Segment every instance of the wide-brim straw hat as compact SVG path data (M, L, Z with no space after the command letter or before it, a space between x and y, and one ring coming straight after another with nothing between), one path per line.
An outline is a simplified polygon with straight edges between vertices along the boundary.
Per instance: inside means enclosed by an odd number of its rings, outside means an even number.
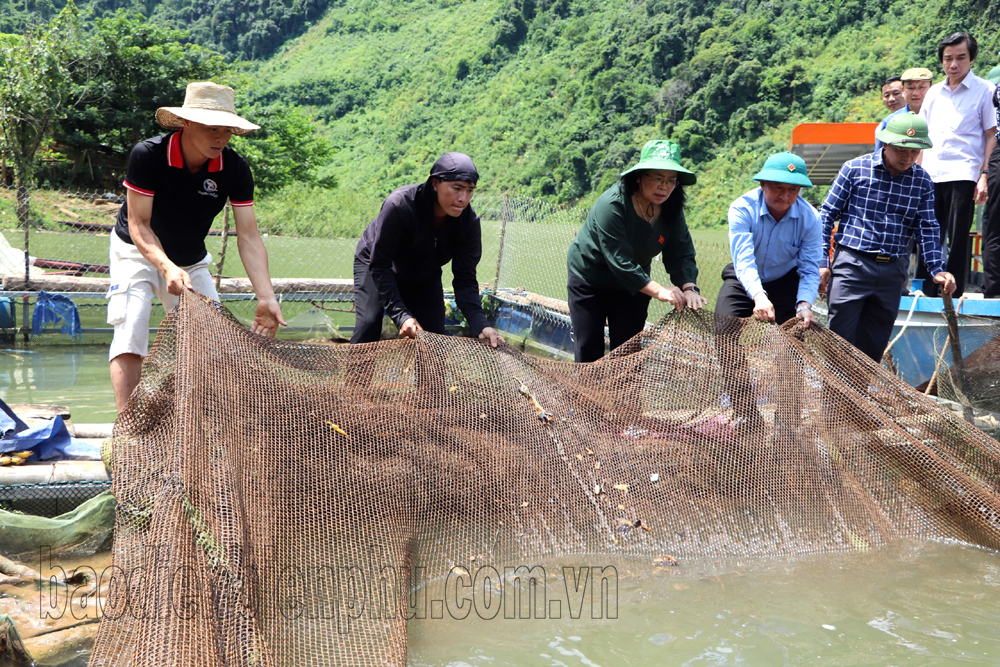
M639 162L621 174L623 176L638 170L668 170L677 172L679 182L684 185L693 185L697 182L696 174L680 165L681 155L679 146L674 142L666 140L651 140L646 143L642 149Z
M160 107L156 113L156 119L161 126L167 129L175 129L183 127L183 120L219 127L231 127L236 135L247 135L261 127L244 119L235 113L235 95L232 88L210 82L194 82L187 85L183 107Z

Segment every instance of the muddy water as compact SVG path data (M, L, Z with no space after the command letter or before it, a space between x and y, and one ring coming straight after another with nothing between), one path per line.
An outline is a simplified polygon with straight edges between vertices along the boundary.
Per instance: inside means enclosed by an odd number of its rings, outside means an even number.
M41 665L58 665L70 667L86 665L93 647L99 620L99 604L107 590L108 578L102 584L100 576L111 564L111 553L107 552L84 558L78 557L40 554L29 557L21 556L16 559L20 564L29 566L42 574L42 582L27 582L16 585L0 585L0 613L9 615L32 657ZM71 576L75 573L78 577L73 584L63 585L53 583L49 577Z
M469 598L472 610L465 620L427 618L410 622L409 663L416 667L522 666L703 665L831 665L925 666L1000 665L1000 554L962 545L912 542L861 553L811 556L794 561L745 563L714 571L687 562L671 567L616 563L617 589L592 604L589 590L580 598L567 588L564 574L548 567L545 609L552 611L557 600L560 614L532 615L524 606L509 620L502 609L490 620L475 607L479 600ZM96 631L94 601L103 591L92 581L66 587L0 586L0 612L11 615L34 657L42 664L86 665ZM83 565L99 573L111 563L109 553L84 559L58 558L54 562L68 571ZM573 564L593 568L608 565L600 557Z
M812 556L793 562L751 564L719 574L689 574L686 566L620 572L616 619L594 619L588 596L576 621L565 612L567 595L557 582L546 587L549 600L562 600L562 618L506 619L501 611L492 621L483 620L473 611L465 620L426 620L410 624L410 665L463 667L671 665L684 666L728 665L771 667L782 665L877 666L1000 665L1000 554L961 545L924 543L895 546L866 553Z

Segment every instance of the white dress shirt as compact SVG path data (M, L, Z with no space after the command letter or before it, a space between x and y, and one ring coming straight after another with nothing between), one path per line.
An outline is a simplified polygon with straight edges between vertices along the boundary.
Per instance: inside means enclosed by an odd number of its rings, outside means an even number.
M978 181L985 158L986 132L997 128L992 101L993 85L970 71L962 81L953 89L947 85L947 79L931 87L926 96L919 115L927 121L929 134L934 148L923 150L922 165L935 183L959 181Z

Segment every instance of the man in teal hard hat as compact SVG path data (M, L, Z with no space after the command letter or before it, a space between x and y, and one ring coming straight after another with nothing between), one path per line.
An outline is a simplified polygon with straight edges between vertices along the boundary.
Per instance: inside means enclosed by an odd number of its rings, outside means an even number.
M877 137L885 144L881 150L851 160L843 165L820 210L822 226L821 290L829 283L829 328L879 364L889 339L896 316L909 264L908 248L911 238L918 238L921 256L935 282L946 295L955 291L955 278L946 271L939 226L935 213L935 187L929 175L916 161L922 150L932 146L926 121L912 112L893 117ZM834 223L838 221L833 260L829 263L829 245Z
M737 429L747 434L763 433L764 421L756 407L757 397L740 340L744 322L738 318L754 317L760 321L781 324L797 317L807 327L816 321L811 308L817 296L819 284L819 264L822 245L819 215L815 208L800 196L801 188L812 187L803 158L789 152L782 152L769 157L754 178L761 185L739 197L730 206L728 214L730 248L733 261L722 270L723 284L716 300L715 343Z
M812 187L803 158L789 152L782 152L769 157L754 179L760 186L742 195L731 204L728 214L730 250L733 261L722 272L723 285L717 298L716 313L739 317L753 316L761 321L781 323L798 316L807 326L816 321L811 309L818 293L821 246L821 228L818 211L800 196L802 187Z

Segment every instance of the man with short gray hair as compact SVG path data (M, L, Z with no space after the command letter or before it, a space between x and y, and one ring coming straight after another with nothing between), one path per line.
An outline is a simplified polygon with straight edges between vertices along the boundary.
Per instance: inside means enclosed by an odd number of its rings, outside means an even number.
M992 101L993 86L970 71L978 53L978 44L971 34L957 31L939 44L938 55L946 76L945 80L931 87L919 112L927 122L934 148L924 152L921 163L934 182L937 218L941 226L941 239L948 239L948 269L956 278L956 297L963 294L969 267L969 234L973 219L974 205L986 203L988 160L995 144L996 123ZM936 287L926 284L928 295L936 295ZM918 272L918 277L926 277L926 272Z

